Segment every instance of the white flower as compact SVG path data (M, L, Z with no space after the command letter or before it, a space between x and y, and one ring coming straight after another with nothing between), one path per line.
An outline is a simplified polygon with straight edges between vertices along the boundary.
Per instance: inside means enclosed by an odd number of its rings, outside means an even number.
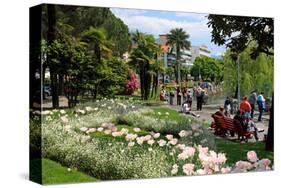
M167 136L166 134L166 138L169 140L172 140L173 139L173 135L169 134Z
M144 137L137 137L136 139L138 144L141 145L142 145L144 141Z
M87 134L96 132L96 128L89 128L86 133L87 133Z
M63 116L60 118L63 124L65 125L69 123L69 121L67 117L65 116Z
M139 128L134 128L133 131L136 132L140 132L142 130Z
M195 172L199 175L206 175L207 173L207 171L203 169L199 169Z
M161 115L161 112L158 112L158 115Z
M135 142L129 142L128 145L130 147L134 146L135 144Z
M128 134L129 130L126 128L122 128L120 132L124 135Z
M70 172L71 170L71 168L68 168L67 171Z
M99 132L101 132L105 129L103 127L99 127L97 130Z
M155 135L153 136L155 139L160 137L160 133L155 133L157 134L153 134Z
M172 176L173 175L177 174L178 170L178 168L173 168L171 171Z
M85 132L89 129L85 127L82 127L81 129L80 127L80 131Z
M51 111L47 110L46 111L42 111L41 114L43 115L47 115L51 114Z
M97 106L95 109L94 107L94 111L98 111L98 110Z
M137 135L135 134L127 134L125 138L127 141L131 141L136 139L137 137Z
M66 125L65 127L64 125L64 129L67 131L68 131L72 128L71 127L70 125Z
M192 135L192 131L190 131L182 130L181 132L180 130L179 136L182 137L187 137L191 135Z
M84 108L86 109L85 110L88 112L94 111L93 110L93 108L88 106Z
M169 112L164 113L167 115L169 115Z
M118 137L122 136L122 133L120 132L112 132L112 136L114 137Z
M180 167L176 164L175 164L171 167L174 169Z
M151 139L152 140L148 140L147 142L149 145L153 145L155 142L155 140Z
M148 152L149 150L150 152L154 150L152 148L148 148Z
M109 105L108 108L109 110L112 109Z
M111 134L111 130L109 129L108 129L103 132L107 135Z
M60 114L66 114L65 110L60 110Z
M158 143L160 147L165 146L167 142L165 140L161 139L158 141Z

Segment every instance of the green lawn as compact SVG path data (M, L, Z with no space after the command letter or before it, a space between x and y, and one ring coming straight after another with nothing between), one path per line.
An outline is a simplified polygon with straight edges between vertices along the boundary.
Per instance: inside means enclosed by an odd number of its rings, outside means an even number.
M273 165L273 152L271 152L265 151L265 144L264 142L246 143L238 143L223 139L216 139L217 150L220 152L226 153L227 161L228 164L230 165L240 160L247 160L247 152L253 150L256 152L259 158L259 159L266 158L270 159L272 162Z
M76 170L72 169L69 171L67 167L65 167L58 163L48 159L42 159L42 184L60 184L64 183L89 182L97 181L97 179ZM31 162L34 169L31 170L31 174L30 175L32 180L36 181L40 181L40 177L39 177L41 169L40 166L40 160L32 160Z

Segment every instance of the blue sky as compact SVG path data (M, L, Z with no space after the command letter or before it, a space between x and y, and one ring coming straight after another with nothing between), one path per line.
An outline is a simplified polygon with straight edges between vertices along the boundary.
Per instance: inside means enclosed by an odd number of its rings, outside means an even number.
M179 27L183 28L190 36L190 40L192 45L200 45L204 44L208 46L213 56L218 56L225 52L225 47L216 45L211 42L211 29L207 27L207 14L189 13L182 12L162 11L146 10L130 9L114 8L110 8L114 15L118 17L128 26L131 31L135 31L137 29L142 32L153 34L155 38L159 38L159 34L167 34L170 30L174 28Z

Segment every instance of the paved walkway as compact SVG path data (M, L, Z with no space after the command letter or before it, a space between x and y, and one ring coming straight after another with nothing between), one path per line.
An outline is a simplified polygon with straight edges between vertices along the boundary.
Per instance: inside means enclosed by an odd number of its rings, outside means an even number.
M203 122L207 122L210 125L213 120L214 119L210 116L217 111L220 105L219 104L215 104L203 105L202 111L197 111L196 108L196 101L193 101L192 106L192 110L195 114L199 114L201 116L197 119ZM259 122L257 121L258 117L258 113L259 112L255 111L254 116L254 122L255 122L258 129L262 129L265 131L258 134L259 140L263 140L264 139L264 135L267 134L269 121L269 114L265 113L263 116L262 122ZM175 109L178 111L182 110L181 109L181 107L176 105L171 105L167 104L164 106ZM255 139L253 138L248 141L250 142L255 142ZM233 138L230 137L231 140L236 139L235 137Z

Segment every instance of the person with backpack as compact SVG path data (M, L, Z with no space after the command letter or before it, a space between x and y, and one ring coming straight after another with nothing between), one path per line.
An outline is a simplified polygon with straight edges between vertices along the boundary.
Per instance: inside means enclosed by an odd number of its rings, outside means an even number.
M261 121L263 112L265 109L265 100L263 94L263 92L261 92L259 96L258 94L257 101L257 102L259 110L259 114L258 121Z

